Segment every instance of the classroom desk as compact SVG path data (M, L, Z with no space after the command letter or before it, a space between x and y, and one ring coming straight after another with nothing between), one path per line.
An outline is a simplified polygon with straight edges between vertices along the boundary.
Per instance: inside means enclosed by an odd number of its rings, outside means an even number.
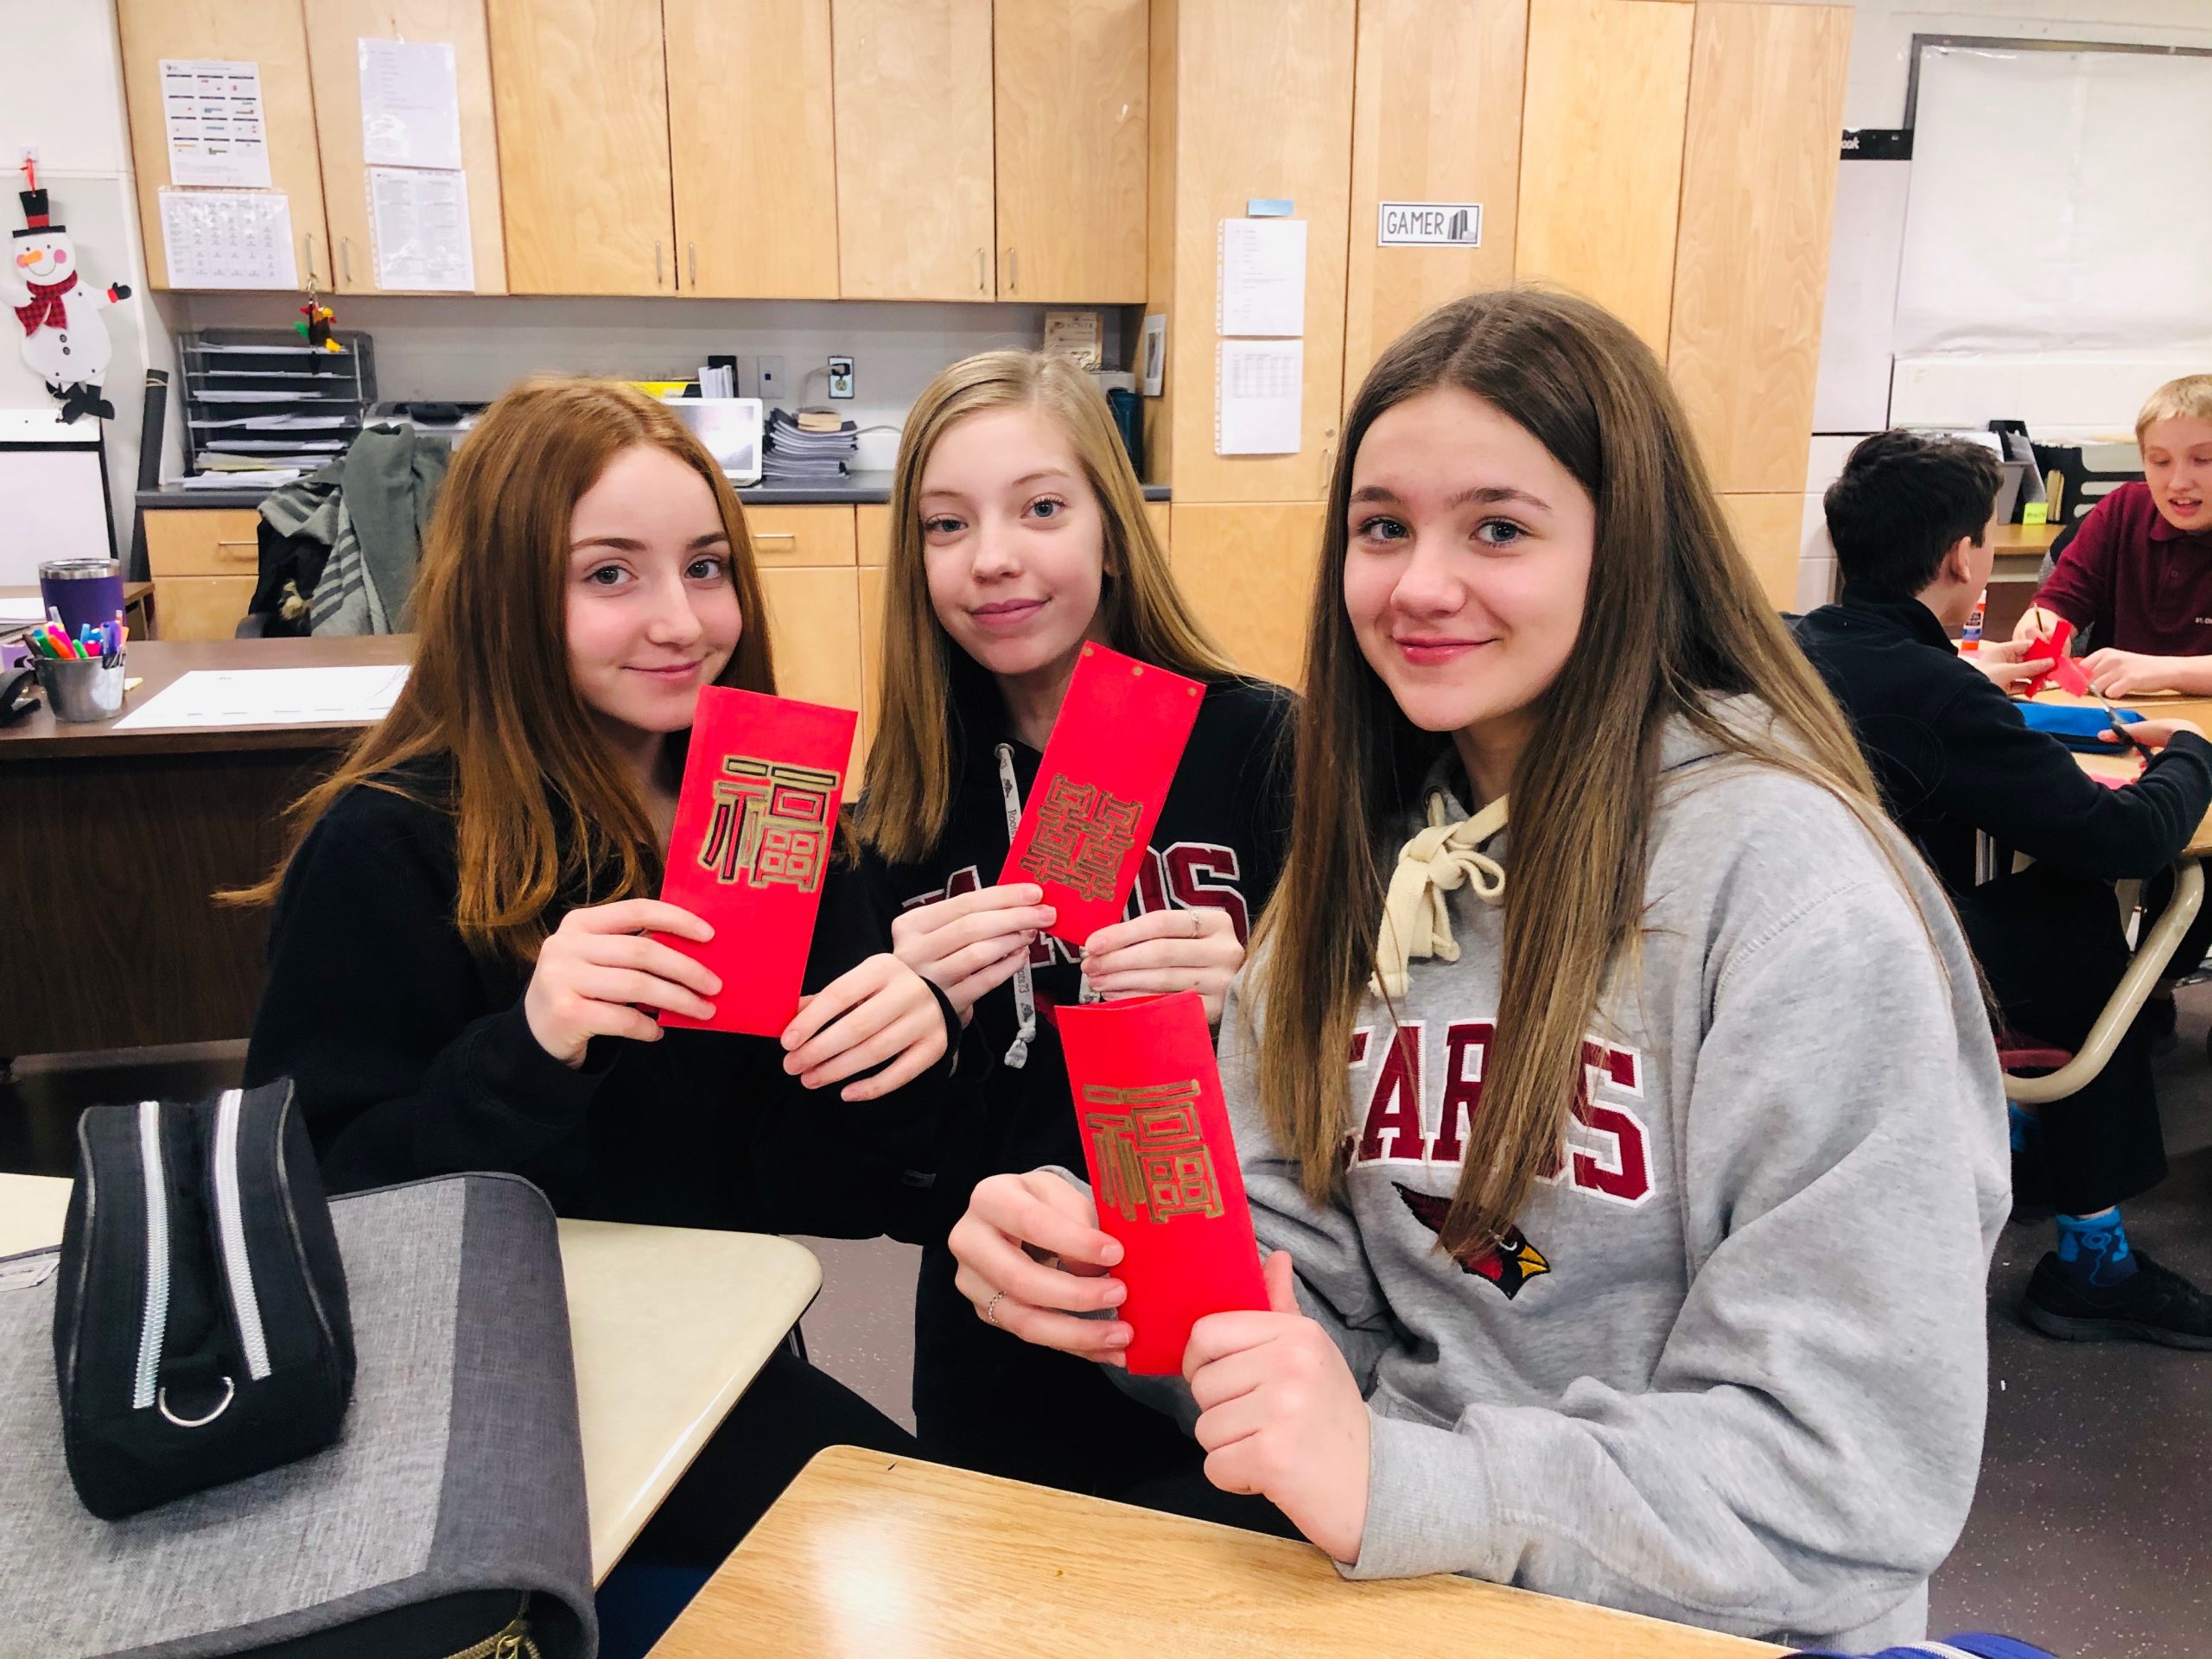
M817 1454L652 1649L651 1659L713 1659L804 1654L816 1659L1014 1659L1014 1656L1084 1654L1091 1659L1352 1658L1382 1654L1471 1654L1491 1659L1748 1659L1784 1649L1448 1575L1383 1583L1348 1583L1311 1546L842 1446Z
M557 1226L575 1362L594 1581L606 1575L819 1290L820 1264L804 1247L775 1236L561 1219ZM0 1173L0 1256L59 1243L71 1182L67 1179Z
M217 906L213 892L259 880L285 847L284 810L327 772L362 728L357 724L124 730L112 724L59 724L43 707L0 734L0 889L18 907L19 940L34 930L57 944L35 955L15 949L0 987L0 1062L22 1055L240 1039L248 1035L263 982L268 912ZM143 682L126 700L126 712L191 670L394 664L410 658L410 636L130 643L125 673ZM49 929L67 922L67 944Z
M124 612L126 623L134 636L141 639L156 638L155 583L149 582L126 582L124 588ZM0 600L36 598L41 591L36 584L26 585L0 585Z

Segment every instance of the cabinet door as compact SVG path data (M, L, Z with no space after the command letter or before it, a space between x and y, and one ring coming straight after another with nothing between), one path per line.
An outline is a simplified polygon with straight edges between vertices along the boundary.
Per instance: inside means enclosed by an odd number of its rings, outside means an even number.
M230 576L163 577L156 586L162 639L167 641L195 640L228 640L233 638L238 623L245 617L257 583L254 575Z
M1178 501L1173 507L1173 551L1171 563L1179 588L1196 615L1238 667L1249 673L1293 687L1300 684L1325 507L1319 504L1189 505Z
M448 44L453 48L475 294L504 294L506 289L499 170L483 0L305 0L305 16L327 214L336 269L335 290L342 294L420 291L382 287L378 279L365 169L359 46L365 38Z
M990 254L995 244L991 0L833 0L834 52L837 81L835 111L840 291L847 298L973 300L994 296Z
M257 64L272 188L287 197L295 260L300 280L330 288L333 277L305 35L298 0L118 0L118 18L149 282L155 289L171 288L159 194L172 182L160 69L161 60L187 59L249 61ZM29 60L11 74L31 99L24 77L35 75L35 67Z
M1146 297L1147 99L1147 0L997 0L993 10L999 294L1001 298L1057 302L1136 303Z
M1513 275L1529 0L1465 0L1441 8L1427 0L1360 0L1354 103L1344 392L1347 407L1378 353L1432 308L1476 289L1510 283ZM1382 202L1478 203L1481 210L1478 244L1471 246L1381 245Z
M858 710L863 706L858 567L840 568L767 568L761 570L779 693L786 697ZM855 755L859 755L861 738L856 726ZM849 798L858 791L849 787Z
M1516 279L1550 282L1582 293L1614 312L1663 356L1667 350L1693 26L1698 8L1662 0L1530 0L1515 266Z
M1807 537L1808 498L1801 493L1721 493L1719 501L1740 548L1772 606L1780 612L1798 607L1802 550Z
M744 507L744 516L757 563L762 566L816 566L853 565L855 562L854 507L840 504L787 505L755 504Z
M864 764L868 748L871 745L879 721L882 680L882 644L887 569L880 565L862 565L858 570L861 683L861 764Z
M676 289L668 118L659 0L486 0L500 147L509 283L512 292L573 295L671 295Z
M1802 492L1806 482L1852 16L1846 6L1699 3L1696 16L1668 368L1695 429L1716 488L1725 492Z
M1325 497L1341 409L1352 95L1356 24L1354 0L1248 0L1244 3L1179 6L1173 60L1174 289L1166 333L1167 382L1176 389L1170 447L1179 535L1183 502L1313 502ZM1253 197L1287 198L1307 226L1300 450L1279 457L1215 454L1219 222L1244 215Z
M835 298L837 286L837 206L834 149L830 0L664 0L676 238L682 255L679 289L685 294L721 297Z

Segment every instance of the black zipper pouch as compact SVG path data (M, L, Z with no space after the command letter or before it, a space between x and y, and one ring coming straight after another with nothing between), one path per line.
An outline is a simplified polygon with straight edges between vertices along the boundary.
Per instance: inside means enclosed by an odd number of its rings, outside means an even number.
M94 1108L80 1116L76 1177L61 1248L52 1333L68 1474L86 1509L111 1521L300 1459L338 1440L353 1386L355 1361L346 1281L318 1169L288 1080L205 1100Z

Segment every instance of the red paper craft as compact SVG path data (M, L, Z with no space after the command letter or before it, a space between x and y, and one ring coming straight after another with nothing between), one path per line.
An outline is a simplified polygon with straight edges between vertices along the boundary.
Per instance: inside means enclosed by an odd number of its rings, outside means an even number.
M1216 1312L1268 1309L1268 1300L1202 1001L1195 991L1060 1007L1059 1026L1077 1117L1102 1229L1122 1243L1125 1255L1113 1274L1128 1287L1121 1314L1134 1328L1127 1363L1134 1376L1179 1373L1195 1321Z
M2050 665L2023 687L2023 695L2032 698L2056 679L2062 688L2073 696L2088 695L2088 680L2075 660L2066 654L2075 628L2065 618L2056 618L2051 635L2031 642L2024 655L2024 660L2045 662Z
M1205 688L1200 683L1089 643L1083 652L999 878L1001 883L1033 882L1045 887L1044 902L1058 911L1052 934L1079 946L1095 931L1122 919L1141 858L1197 717Z
M722 981L713 1020L701 1021L667 1011L658 1016L663 1026L778 1036L796 1015L824 875L834 849L836 822L857 715L852 711L712 686L701 692L676 817L661 898L698 914L715 927L715 938L703 944L661 934L658 938L710 968Z

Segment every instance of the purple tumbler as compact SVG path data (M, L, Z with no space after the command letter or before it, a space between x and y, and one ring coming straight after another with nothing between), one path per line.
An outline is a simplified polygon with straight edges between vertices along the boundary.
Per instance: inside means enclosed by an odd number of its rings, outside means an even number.
M118 561L98 558L79 558L43 562L39 567L41 604L59 613L63 626L73 639L84 626L96 627L116 621L124 607L124 584Z

